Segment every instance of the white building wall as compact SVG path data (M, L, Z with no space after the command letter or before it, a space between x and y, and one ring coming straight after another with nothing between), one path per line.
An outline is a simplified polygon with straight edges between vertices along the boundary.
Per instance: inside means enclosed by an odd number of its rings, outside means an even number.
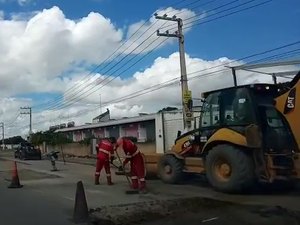
M181 131L182 135L185 131L184 130L183 119L183 115L181 111L166 111L168 112L158 113L155 120L156 134L156 152L159 153L163 153L167 151L171 150L171 148L174 144L177 137L178 131ZM195 112L194 115L194 120L191 125L191 129L199 128L200 112Z
M138 141L141 142L146 142L147 140L147 135L146 128L141 124L143 123L139 123L138 126Z
M178 130L179 131L183 132L183 116L181 112L177 111L173 112L165 112L163 113L164 125L163 123L164 131L164 136L165 138L164 143L164 147L165 151L169 151L174 144L177 137Z
M105 127L104 130L104 137L109 137L109 132Z
M156 114L155 123L155 127L156 133L155 131L156 147L156 153L164 153L164 137L163 126L163 122L162 113L158 113Z

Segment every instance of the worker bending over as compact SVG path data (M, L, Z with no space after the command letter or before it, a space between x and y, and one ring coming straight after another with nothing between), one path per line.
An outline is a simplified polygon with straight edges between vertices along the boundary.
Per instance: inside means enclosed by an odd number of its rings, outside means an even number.
M97 159L95 177L95 185L99 185L100 174L103 167L104 167L106 173L107 179L107 184L109 185L113 185L111 177L110 166L110 161L112 162L114 159L114 152L116 141L117 140L113 137L109 137L111 138L103 139L99 142L97 148L96 146L97 152Z
M145 173L144 160L140 152L137 147L132 141L128 139L123 137L124 138L119 138L117 141L116 149L119 147L123 149L126 158L123 163L123 169L127 163L130 162L132 186L133 189L140 189L140 191L145 192L146 192ZM140 185L139 187L139 183L140 181Z

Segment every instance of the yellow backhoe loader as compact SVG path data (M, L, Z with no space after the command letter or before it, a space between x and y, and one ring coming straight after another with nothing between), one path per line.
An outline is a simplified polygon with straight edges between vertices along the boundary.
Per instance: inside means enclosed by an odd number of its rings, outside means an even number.
M273 183L277 181L288 182L300 177L300 72L289 82L278 84L255 84L231 87L202 94L203 104L200 122L200 128L193 130L178 136L171 151L157 157L157 171L160 178L166 183L180 183L185 173L205 173L210 184L216 189L223 192L238 192L248 189L257 182ZM154 161L150 156L146 156L146 161L150 166Z

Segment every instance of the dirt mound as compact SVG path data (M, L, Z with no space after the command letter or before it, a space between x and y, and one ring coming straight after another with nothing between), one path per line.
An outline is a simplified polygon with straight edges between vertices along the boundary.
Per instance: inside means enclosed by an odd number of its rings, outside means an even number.
M168 224L183 224L189 221L189 225L196 224L198 225L202 223L219 224L225 225L226 224L268 224L272 225L283 224L300 224L300 213L296 212L292 212L286 209L279 207L247 206L241 205L205 198L188 198L184 199L180 199L160 201L156 201L122 205L109 206L91 210L90 220L89 224L100 225L116 225L147 224L151 225Z

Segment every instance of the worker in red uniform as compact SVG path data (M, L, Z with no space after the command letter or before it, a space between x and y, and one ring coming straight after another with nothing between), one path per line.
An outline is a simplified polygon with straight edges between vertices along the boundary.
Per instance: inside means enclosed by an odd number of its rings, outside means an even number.
M132 188L135 189L139 189L143 192L146 192L145 173L144 160L140 152L135 144L130 140L126 138L119 138L117 141L116 150L119 146L123 149L126 158L123 163L123 169L127 163L130 162L131 172Z
M98 152L97 155L97 159L95 177L95 185L99 185L100 174L103 167L104 167L106 173L107 179L107 184L109 185L113 185L111 177L110 166L110 161L112 162L114 159L114 152L116 141L117 140L113 137L109 137L111 138L103 139L101 140L96 148Z

